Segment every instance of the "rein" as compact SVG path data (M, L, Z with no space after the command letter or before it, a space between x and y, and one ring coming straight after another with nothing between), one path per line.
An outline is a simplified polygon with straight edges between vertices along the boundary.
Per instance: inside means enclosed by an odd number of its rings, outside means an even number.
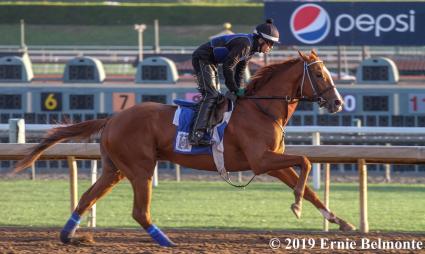
M282 96L245 96L247 97L242 97L239 99L250 99L254 100L261 99L268 100L266 99L275 100L281 100L285 101L289 103L293 103L301 101L318 102L322 100L318 98L311 98L304 96L300 97Z
M226 183L227 182L230 185L237 188L244 188L250 184L256 176L255 174L253 175L249 181L245 184L240 185L236 184L233 183L230 178L230 173L228 172L226 172L226 176L223 176L223 174L220 174L220 175Z

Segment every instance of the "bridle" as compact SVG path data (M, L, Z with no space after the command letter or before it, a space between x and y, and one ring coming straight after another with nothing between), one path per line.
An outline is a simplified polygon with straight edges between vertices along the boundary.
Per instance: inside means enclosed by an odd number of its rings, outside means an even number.
M318 102L319 106L323 107L326 102L326 100L321 96L323 95L332 89L335 89L335 85L333 83L329 86L323 90L321 92L318 86L316 78L312 79L311 71L309 67L310 66L317 63L323 63L323 61L319 60L310 63L308 63L304 61L304 68L302 80L300 88L301 92L301 96L299 97L303 98L303 89L305 77L306 72L307 76L311 85L311 86L313 93L313 98L309 101L313 101ZM330 76L330 72L328 75Z

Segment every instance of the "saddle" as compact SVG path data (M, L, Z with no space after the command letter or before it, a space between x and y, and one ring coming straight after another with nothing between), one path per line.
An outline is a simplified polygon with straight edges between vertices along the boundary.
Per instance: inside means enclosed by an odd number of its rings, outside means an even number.
M189 144L188 137L191 131L199 109L200 103L185 100L177 99L173 102L179 106L174 116L173 124L177 126L176 137L174 148L175 152L189 154L212 154L211 146L193 146ZM221 141L224 135L224 130L230 118L231 113L234 104L224 96L220 95L217 106L215 108L212 113L209 124L210 132L206 136L207 140L213 141L212 143L222 142Z
M211 129L218 124L222 122L224 113L230 110L231 110L231 104L229 103L229 99L224 95L223 94L219 94L217 104L215 108L212 112L212 116L210 120L208 128ZM178 99L174 99L174 103L179 106L188 108L193 109L195 113L194 117L191 122L190 131L192 131L193 124L193 120L197 117L195 116L199 113L200 103L202 102L195 102L184 100Z

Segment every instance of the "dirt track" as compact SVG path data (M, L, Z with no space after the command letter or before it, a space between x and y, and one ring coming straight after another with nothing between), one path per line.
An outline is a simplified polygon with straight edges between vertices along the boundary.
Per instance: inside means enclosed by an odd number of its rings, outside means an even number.
M371 233L365 236L356 233L346 234L333 232L329 233L313 232L315 233L281 231L277 232L255 231L183 230L165 230L171 239L180 245L172 249L162 248L153 243L147 235L140 230L132 229L99 229L93 230L83 229L79 230L79 235L93 236L95 242L86 241L79 244L65 245L59 242L58 237L59 228L23 228L1 227L0 232L0 253L128 253L254 253L312 253L309 249L289 251L285 249L285 238L314 239L315 243L314 253L354 253L359 251L359 247L355 250L340 249L320 250L320 239L335 240L341 242L355 242L356 246L360 246L360 238L365 237L372 241L380 238L384 241L422 241L422 250L386 250L385 253L425 253L425 234L376 233ZM281 240L281 246L276 251L270 248L269 243L272 238L277 238ZM384 253L384 250L363 250L362 253Z

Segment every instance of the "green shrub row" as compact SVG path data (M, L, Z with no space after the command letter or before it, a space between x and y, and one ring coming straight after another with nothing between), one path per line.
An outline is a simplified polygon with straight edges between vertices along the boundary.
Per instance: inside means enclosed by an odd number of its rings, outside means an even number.
M72 25L127 25L141 23L152 24L154 19L159 19L161 25L204 25L208 24L212 25L221 24L226 21L236 25L253 25L262 21L264 15L262 5L248 5L234 6L212 5L161 5L129 6L73 5L0 5L0 24L16 24L20 22L20 19L24 19L27 24Z

